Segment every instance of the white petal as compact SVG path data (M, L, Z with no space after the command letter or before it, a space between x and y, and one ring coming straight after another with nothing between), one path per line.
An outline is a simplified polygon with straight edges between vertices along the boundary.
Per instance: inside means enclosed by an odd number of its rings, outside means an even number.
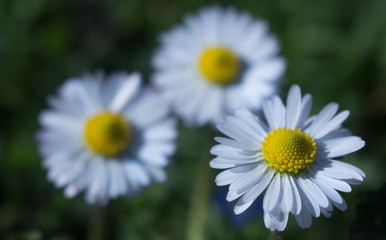
M219 186L227 185L233 182L236 178L249 171L253 170L256 166L255 164L250 164L252 165L244 165L240 166L230 169L224 171L217 175L216 179L215 180L216 184Z
M128 181L129 187L133 192L138 191L139 187L141 186L145 186L149 184L151 179L150 179L149 175L142 165L134 161L127 161L124 165L125 174Z
M319 179L325 183L327 185L337 190L344 192L351 192L351 188L350 185L343 181L331 178L326 176L323 171L319 171L321 172L317 172L318 178Z
M294 215L298 215L300 212L302 208L302 203L298 188L295 182L294 177L290 176L288 176L291 188L293 194L293 198L292 203L293 201L292 209L290 210Z
M304 191L305 189L306 194L311 196L314 201L321 207L327 207L328 205L328 200L325 194L321 191L319 187L313 183L310 176L308 175L303 176L305 177L301 176L298 182L302 188Z
M312 181L325 193L328 198L338 203L342 203L343 201L343 200L339 193L330 186L327 184L322 180L322 178L321 180L317 174L314 179Z
M352 136L352 132L345 128L339 128L337 129L332 131L326 135L318 139L319 142L323 142L327 140L330 140L338 138L347 137Z
M257 167L248 172L246 172L235 180L235 181L230 184L229 189L230 191L234 191L248 184L253 181L257 181L261 179L265 174L267 168L267 164L263 163L256 166Z
M315 167L316 171L323 171L323 175L337 179L345 180L348 179L354 179L362 182L365 177L365 173L360 169L350 164L343 162L335 160L326 159L321 161L317 161L315 165L312 167Z
M274 171L268 171L266 175L261 179L261 181L248 191L244 194L242 198L244 202L253 202L267 187L271 181L274 175Z
M58 152L65 151L80 151L84 149L84 144L82 136L78 136L82 134L72 132L68 130L69 131L56 131L47 130L43 131L39 131L37 134L37 139L40 143L39 148L40 153L45 156L50 156Z
M286 127L290 129L294 129L297 123L298 119L300 115L301 105L301 93L300 88L298 85L294 85L290 88L287 100L287 108L286 117L287 115L286 122Z
M310 213L307 209L303 207L298 215L295 215L296 219L297 222L300 227L304 229L310 227L312 223L312 218Z
M329 202L329 206L325 208L321 208L321 212L324 216L329 218L330 217L332 216L333 208L331 202Z
M238 41L238 43L240 54L246 58L250 61L254 61L254 56L251 52L251 48L254 47L256 48L258 44L262 41L267 33L268 29L268 26L266 22L262 21L255 21L251 23L251 17L247 17L248 19L248 26L244 31L245 35L242 35L242 41Z
M279 201L281 198L282 194L281 183L281 179L280 174L276 174L272 181L268 187L263 200L263 209L268 212L273 210L278 204L279 206Z
M243 92L240 91L238 87L231 87L233 88L228 88L224 89L224 96L225 96L224 100L225 100L224 104L225 112L227 113L231 112L235 109L245 107L246 104L245 103L243 98L242 97Z
M91 171L90 171L87 167L84 172L80 175L79 174L78 178L67 186L64 191L64 195L68 198L72 198L76 195L86 187L89 181L91 175L90 174Z
M317 135L320 130L324 128L333 116L334 116L338 109L338 104L334 103L330 103L321 110L321 111L316 117L309 128L305 130L306 132L310 133L311 137L313 137L313 138Z
M277 207L274 211L274 213L264 211L264 222L266 227L272 231L276 230L281 231L283 231L287 225L288 219L289 214L281 211L279 206L277 206Z
M207 103L205 104L207 105L208 117L209 121L214 122L216 122L224 113L223 98L224 100L224 93L221 88L217 87L213 87L215 88L211 89L210 98L209 98Z
M151 166L146 165L145 167L147 170L149 174L155 181L160 182L165 182L167 178L167 176L165 170L162 168Z
M79 119L75 117L52 111L43 111L40 115L39 117L39 121L41 125L45 128L50 129L57 131L62 132L70 131L70 133L78 132L82 129L83 119Z
M307 189L305 189L304 185L304 180L299 178L296 178L297 189L299 190L299 193L302 200L302 204L303 202L304 204L302 207L302 211L306 207L311 214L316 217L319 217L320 213L320 209L319 204L315 201L313 200L312 196L308 193Z
M254 135L254 132L250 127L238 119L232 116L224 116L223 121L222 123L217 124L217 128L222 132L228 136L238 141L239 142L247 144L256 144L259 138L259 135L255 133Z
M259 120L257 116L253 115L251 112L246 109L238 109L234 111L235 116L239 118L243 121L252 129L258 134L260 135L260 136L259 140L262 142L269 131L269 129Z
M80 156L72 161L71 160L71 165L69 169L67 169L60 174L56 180L57 185L60 187L64 186L72 181L81 175L84 171L86 167L89 156L90 155L86 153L81 156Z
M367 177L366 176L364 172L360 169L355 166L352 165L341 161L335 160L329 160L332 165L333 168L338 168L343 170L343 168L347 170L351 170L349 171L353 174L354 172L358 174L363 178Z
M345 120L346 120L349 115L349 111L343 111L330 120L324 128L319 130L318 133L313 137L316 139L320 138L324 136L334 130L338 127L339 127L341 123Z
M123 114L128 121L135 126L139 128L143 128L152 126L153 124L157 124L164 120L167 116L169 112L166 104L157 93L153 90L145 89L138 98L131 102L131 104L125 108Z
M107 174L106 170L105 161L101 159L94 159L92 164L90 164L91 169L92 167L92 172L89 181L90 184L87 192L86 199L88 203L93 204L97 202L101 202L106 199L107 185L108 181L107 178Z
M109 191L109 196L112 198L125 194L125 193L127 189L127 182L124 175L123 168L120 163L119 163L115 160L111 160L107 163L107 167L109 170L110 182Z
M312 104L312 97L310 94L306 94L303 98L301 102L300 112L299 117L295 126L295 127L304 129L303 128L306 121L309 116L311 110Z
M226 198L227 201L232 201L238 198L246 192L248 191L257 184L259 184L259 181L262 179L258 177L255 178L255 179L248 183L242 186L237 189L233 190L229 190L227 195Z
M263 152L259 151L255 151L249 152L227 146L225 145L219 144L212 147L211 151L209 152L213 155L217 155L222 158L229 160L233 160L239 163L239 161L243 162L243 163L247 161L258 161L261 157Z
M275 113L274 114L277 119L277 126L280 127L284 127L285 125L285 120L286 110L283 103L282 102L280 98L276 95L272 97L272 101L274 108Z
M339 203L332 201L333 205L339 209L339 210L344 211L347 209L347 204L343 198L342 197L343 202L341 203Z
M285 109L283 105L277 96L276 97L264 101L262 105L263 106L264 116L265 116L270 128L273 129L279 128L284 126L284 123Z
M347 137L334 140L328 140L324 142L327 145L326 150L328 152L327 157L329 158L333 158L342 156L356 151L364 147L365 143L361 138L352 136L353 137ZM332 141L336 142L334 146L332 146L331 141Z
M276 58L262 62L263 63L257 61L256 66L252 66L252 69L246 73L248 78L260 79L265 81L276 80L281 77L285 70L286 66L286 61L282 58L278 57Z
M228 146L245 150L258 150L260 146L256 144L250 143L241 143L237 141L230 139L222 137L215 137L215 140L220 143Z
M251 158L249 157L244 159L240 159L236 158L237 159L232 159L220 157L216 157L210 162L210 166L213 168L216 168L221 169L235 167L241 165L255 163L260 161L264 159L261 157L255 158Z
M206 104L201 104L201 108L199 110L196 115L197 119L196 119L198 124L201 125L208 122L213 122L217 119L223 114L222 103L222 89L216 86L208 86L207 88L207 92L205 93L201 99L201 102Z
M286 213L290 212L293 207L293 201L294 199L291 184L289 178L287 174L283 174L282 178L281 179L281 185L283 189L283 193L281 203L281 209Z
M174 140L178 134L176 128L176 123L175 119L168 119L159 124L153 126L145 129L144 133L144 137L146 140L153 141L161 141Z
M238 166L235 161L231 161L223 158L217 157L213 159L212 159L209 164L210 164L210 167L216 169L226 169Z
M67 104L76 109L78 109L77 111L84 116L88 115L96 111L100 108L99 103L92 99L90 92L92 89L89 88L89 81L84 79L80 80L81 79L70 79L65 82L62 87L60 91L61 96L63 101ZM94 76L93 77L94 80L92 85L96 85L99 86L98 80L94 79L98 77Z
M120 112L126 105L134 96L138 91L140 84L141 78L139 74L135 73L128 76L125 76L126 79L122 80L123 81L120 87L114 95L113 98L111 102L110 109L115 112Z
M138 152L138 156L141 160L142 161L147 164L156 166L160 167L164 167L168 165L168 159L166 155L157 149L158 144L145 144L140 148ZM169 150L173 151L173 148Z
M258 51L254 52L253 61L258 61L260 60L276 53L279 51L279 47L278 40L273 36L266 36L263 40L259 45L258 47Z
M254 201L245 202L243 198L240 198L237 202L234 208L234 211L236 215L240 214L246 210L246 209L250 207L253 202Z

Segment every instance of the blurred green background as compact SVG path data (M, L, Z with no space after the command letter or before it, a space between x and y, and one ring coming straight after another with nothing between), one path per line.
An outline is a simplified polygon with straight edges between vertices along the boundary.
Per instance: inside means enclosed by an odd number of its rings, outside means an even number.
M323 1L293 0L206 1L200 0L170 1L166 0L82 0L0 0L0 239L58 240L77 239L185 239L190 211L193 187L197 179L201 158L210 158L207 152L212 142L207 139L211 130L209 126L196 129L189 129L180 125L177 151L168 169L168 182L148 187L139 197L130 199L121 197L102 208L85 204L82 195L70 200L63 198L62 191L46 181L46 171L42 169L33 134L38 130L37 117L40 111L46 107L46 97L55 94L58 87L68 78L103 69L107 72L118 70L141 72L147 82L152 72L150 64L152 54L157 46L159 34L179 23L186 13L194 13L201 7L215 3L225 6L234 6L268 22L272 33L277 35L282 45L282 53L288 62L282 94L284 98L290 85L297 82L304 92L310 92L314 98L314 114L331 101L339 102L341 110L349 108L351 115L344 125L366 141L366 148L343 159L363 169L368 176L362 185L354 186L352 193L343 194L348 204L347 212L334 211L332 218L314 218L311 229L301 230L291 216L287 228L282 234L282 239L385 239L386 217L385 213L386 189L381 187L385 183L386 149L386 0L327 0ZM242 227L237 227L222 209L233 204L220 203L214 200L221 188L215 187L213 180L218 171L211 170L207 184L211 193L204 226L205 239L269 239L270 235L257 211L255 217Z

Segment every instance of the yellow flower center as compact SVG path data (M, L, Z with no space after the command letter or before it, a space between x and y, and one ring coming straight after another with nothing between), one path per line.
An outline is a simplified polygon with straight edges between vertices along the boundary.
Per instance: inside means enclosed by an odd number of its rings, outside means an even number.
M85 141L90 150L94 151L93 152L107 156L111 156L115 155L126 148L131 138L131 129L128 123L121 115L108 112L103 112L90 118L86 124L84 135Z
M211 83L225 85L230 83L235 80L239 72L240 66L240 62L237 56L227 48L220 46L214 46L208 48L203 52L199 61L199 65L201 72L207 80Z
M301 129L288 129L284 127L276 129L271 132L265 137L262 148L263 156L268 162L270 166L275 168L281 172L297 174L301 170L309 167L313 162L315 158L317 145L309 135L301 131Z

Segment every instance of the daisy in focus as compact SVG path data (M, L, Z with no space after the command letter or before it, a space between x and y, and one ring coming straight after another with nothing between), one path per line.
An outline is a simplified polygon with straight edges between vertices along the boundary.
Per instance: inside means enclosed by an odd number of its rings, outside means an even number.
M70 79L61 87L58 95L49 99L50 109L42 112L39 119L42 129L38 133L40 151L44 159L43 165L48 171L48 179L58 187L63 187L65 196L71 198L84 190L86 201L91 204L105 204L111 199L124 195L132 195L136 193L143 187L154 181L160 182L165 180L166 175L163 169L168 163L168 156L174 152L175 148L174 140L176 136L175 121L168 117L169 109L163 104L159 96L149 89L142 90L140 86L140 75L132 74L119 73L105 77L101 74L90 75L79 78Z
M156 71L153 77L153 81L170 101L176 113L189 124L196 125L202 125L209 122L214 123L218 118L236 108L243 107L254 110L260 108L262 99L275 93L277 89L277 82L283 74L285 69L285 60L278 55L279 45L275 37L269 34L267 24L263 21L254 19L246 12L238 12L232 8L225 9L216 6L202 9L197 15L187 17L182 25L178 26L162 35L161 40L161 46L156 53L153 59L153 65Z
M287 224L289 213L293 214L300 227L307 228L311 227L312 216L318 217L322 214L327 217L332 216L333 206L343 211L348 207L339 192L351 192L350 184L360 184L365 177L364 172L355 166L335 159L356 151L362 148L366 143L359 137L353 136L349 130L342 128L341 124L349 115L349 111L343 111L337 114L338 104L330 103L316 116L309 116L313 99L308 93L302 98L299 86L295 85L290 88L286 107L277 95L263 103L263 111L267 124L249 111L242 109L234 111L234 116L225 116L217 126L219 130L230 138L220 137L215 138L220 144L213 147L211 153L217 156L210 163L210 167L218 169L227 169L219 174L215 180L217 185L230 185L227 197L228 201L238 200L234 208L236 214L242 213L265 191L263 202L264 218L265 226L272 231L276 230L283 231Z

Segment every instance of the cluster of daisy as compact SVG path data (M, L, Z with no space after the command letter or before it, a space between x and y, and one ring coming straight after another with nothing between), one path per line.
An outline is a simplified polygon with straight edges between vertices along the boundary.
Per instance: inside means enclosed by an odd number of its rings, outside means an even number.
M311 216L317 217L321 214L330 217L334 206L345 211L346 203L338 192L351 192L350 184L360 184L366 175L359 168L335 159L364 147L364 141L340 125L349 116L348 110L337 114L338 104L330 103L318 115L310 116L312 100L309 93L302 97L300 89L297 85L291 86L285 106L276 93L286 65L285 60L279 56L279 44L275 37L268 33L268 26L264 21L254 19L247 13L215 6L203 9L196 15L186 17L184 23L163 34L161 38L161 46L156 52L153 59L154 72L150 86L141 86L140 74L115 73L107 76L101 73L70 79L61 87L57 96L49 98L50 109L42 112L39 119L42 128L38 133L40 151L44 159L44 166L48 171L48 179L58 187L63 187L65 196L72 197L84 191L87 203L105 204L111 199L124 195L133 195L152 182L160 182L166 179L165 167L176 148L176 121L170 112L174 112L188 125L216 124L218 130L227 136L214 138L219 144L212 148L211 153L216 156L210 163L211 168L226 169L216 177L216 185L229 185L228 201L238 200L234 208L236 214L242 213L263 193L264 222L268 229L281 231L285 229L289 213L293 214L301 228L308 228L311 224ZM261 109L265 120L250 112Z

